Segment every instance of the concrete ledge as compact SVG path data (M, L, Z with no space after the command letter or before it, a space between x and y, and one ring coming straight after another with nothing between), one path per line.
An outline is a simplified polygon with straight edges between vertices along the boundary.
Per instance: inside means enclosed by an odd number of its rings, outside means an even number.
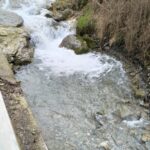
M20 150L15 134L15 133L12 126L7 110L1 93L0 91L0 149L5 150Z

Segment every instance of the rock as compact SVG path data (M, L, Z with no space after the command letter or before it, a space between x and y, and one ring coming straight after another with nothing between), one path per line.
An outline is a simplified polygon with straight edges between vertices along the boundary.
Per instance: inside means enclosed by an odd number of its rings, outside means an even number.
M58 13L54 13L52 16L52 17L55 21L59 22L64 20L63 17L62 13L56 12Z
M0 0L0 7L4 7L5 8L9 7L13 8L17 8L21 7L21 4L25 4L26 2L26 0L9 0L9 1L8 5L5 1L7 0Z
M144 142L150 142L150 134L146 133L144 135L143 133L141 140Z
M127 121L136 120L140 120L138 119L145 117L141 114L142 112L140 108L139 106L139 108L132 104L133 105L130 104L118 103L116 107L117 113L118 111L118 116L123 120L129 120Z
M134 90L134 94L136 98L143 98L147 95L146 94L144 90L139 88L140 89L137 88L132 89Z
M48 18L52 18L53 17L53 13L49 11L50 12L47 12L43 15Z
M105 141L101 143L100 146L102 147L106 150L110 150L108 143L108 141Z
M22 25L23 23L23 19L18 15L12 12L7 11L3 10L0 10L0 25L4 26L8 26L17 27Z
M65 37L60 45L60 47L66 47L67 49L71 49L75 51L76 54L81 54L85 53L89 51L89 49L87 45L86 41L85 41L78 37L74 35L67 35L69 36Z
M6 54L7 58L9 62L14 64L19 65L30 63L33 57L34 50L30 45L29 39L30 39L28 34L23 28L9 27L4 27L0 26L0 51Z
M6 57L1 51L0 54L0 78L1 78L13 84L17 82L16 81L13 73L11 67L8 62Z
M106 124L107 118L107 117L99 113L96 113L95 116L96 121L101 125L104 126Z
M72 17L73 13L74 12L70 9L66 9L63 11L61 11L53 14L52 16L54 19L55 20L59 22L62 21L69 19L68 18Z

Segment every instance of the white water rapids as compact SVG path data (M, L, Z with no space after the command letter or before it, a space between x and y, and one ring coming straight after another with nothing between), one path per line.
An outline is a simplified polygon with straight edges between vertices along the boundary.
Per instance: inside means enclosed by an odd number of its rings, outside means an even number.
M63 22L57 25L57 23L52 19L46 18L44 15L46 11L46 4L49 3L44 0L32 0L26 3L26 5L21 5L23 6L19 9L15 10L12 10L22 16L24 20L24 25L31 33L32 40L35 44L35 57L39 58L43 62L39 65L40 69L48 68L54 73L57 75L65 74L68 75L76 73L80 73L93 77L97 77L101 74L103 74L111 71L111 69L115 67L120 69L122 76L124 76L124 72L122 68L122 64L119 62L105 55L102 55L98 54L98 55L91 53L83 55L76 55L72 50L68 50L64 48L59 48L59 45L64 37L68 36L67 35L75 33L75 30L73 26L74 22L73 20L72 20L68 22ZM11 7L11 3L7 0L4 6L2 7L6 8L10 8Z
M31 41L35 46L35 53L33 61L30 65L25 66L17 72L16 77L22 81L22 87L29 101L29 103L41 129L42 134L45 140L49 150L101 150L101 143L105 141L109 141L109 146L114 150L131 150L129 149L136 150L136 149L145 150L145 147L141 145L137 139L129 133L129 129L125 122L117 118L118 111L122 116L138 112L139 108L135 105L131 106L124 103L127 101L133 102L134 101L126 74L123 68L122 63L109 56L98 53L90 53L81 55L77 55L71 50L63 48L59 48L59 46L64 37L70 34L75 34L75 20L71 20L59 23L54 21L54 19L45 17L45 13L49 10L45 9L53 0L18 0L19 6L17 7L12 7L16 0L6 0L2 8L15 12L23 18L24 22L24 26L29 32L31 36ZM99 118L103 125L102 128L99 122L94 118ZM136 136L140 136L142 129L137 131ZM140 123L144 124L142 120L138 125L140 128ZM102 114L97 116L96 114ZM102 118L101 115L105 115Z

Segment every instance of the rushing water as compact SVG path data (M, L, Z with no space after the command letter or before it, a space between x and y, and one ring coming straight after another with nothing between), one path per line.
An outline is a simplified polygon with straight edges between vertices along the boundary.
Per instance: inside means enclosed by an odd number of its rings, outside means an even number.
M126 115L137 115L141 111L139 107L134 104L134 99L132 96L129 84L128 79L121 63L113 58L99 53L90 53L82 55L77 55L71 50L58 47L64 37L70 34L74 34L75 30L74 26L75 22L74 20L58 23L51 19L45 17L46 9L46 5L53 1L35 0L23 1L19 8L11 8L12 4L7 0L3 6L4 9L8 9L17 13L24 19L24 25L30 33L32 42L35 44L35 56L32 64L24 67L16 73L17 78L22 81L22 86L34 114L39 124L40 128L49 150L100 150L102 142L108 143L111 149L118 150L128 150L133 149L145 150L147 146L144 146L139 141L140 136L143 131L140 127L145 127L147 123L142 118L136 119L122 120L121 116L126 117ZM133 103L132 108L127 102ZM132 128L134 128L134 137L132 134Z

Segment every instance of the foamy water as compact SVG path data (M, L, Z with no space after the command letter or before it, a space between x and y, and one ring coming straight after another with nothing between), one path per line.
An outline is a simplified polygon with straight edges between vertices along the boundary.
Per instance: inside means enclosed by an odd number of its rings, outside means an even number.
M99 74L110 72L112 68L113 69L116 68L120 68L120 72L122 73L122 76L124 76L124 72L122 68L122 64L109 56L91 53L86 54L82 55L77 55L71 50L70 50L63 48L59 48L59 46L63 38L70 34L75 34L75 30L74 26L75 22L76 21L72 20L58 24L52 19L46 18L44 15L45 10L46 12L45 6L46 8L47 1L39 0L31 0L28 5L22 5L21 9L13 10L14 11L24 19L24 26L29 30L31 34L32 40L34 42L36 50L35 51L35 57L39 58L41 60L41 64L39 65L39 69L49 69L51 74L52 73L58 75L71 75L75 73L81 73L85 75L87 75L91 77L97 77L101 75ZM5 8L11 7L7 0L5 4Z

